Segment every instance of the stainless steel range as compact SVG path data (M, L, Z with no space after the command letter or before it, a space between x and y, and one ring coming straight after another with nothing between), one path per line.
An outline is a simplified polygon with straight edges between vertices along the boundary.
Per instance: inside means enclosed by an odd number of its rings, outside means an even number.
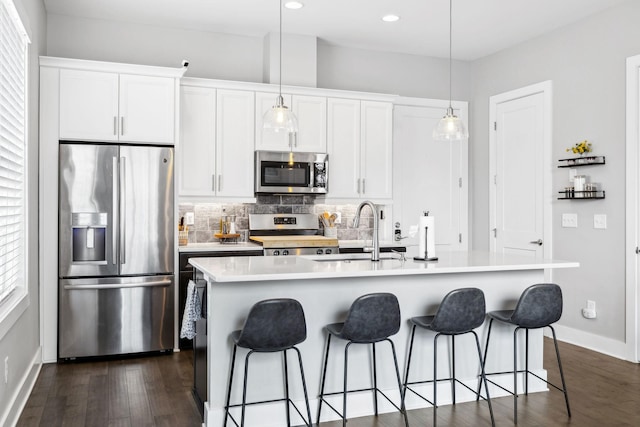
M338 238L323 237L318 218L315 214L249 214L249 228L250 240L260 243L263 247L265 256L310 255L327 255L339 253Z

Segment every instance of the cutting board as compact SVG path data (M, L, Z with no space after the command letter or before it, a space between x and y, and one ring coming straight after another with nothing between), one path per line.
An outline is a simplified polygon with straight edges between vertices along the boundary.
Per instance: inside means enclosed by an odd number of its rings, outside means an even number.
M315 235L302 236L251 236L250 240L261 243L264 248L285 248L308 247L315 247L338 246L338 239Z

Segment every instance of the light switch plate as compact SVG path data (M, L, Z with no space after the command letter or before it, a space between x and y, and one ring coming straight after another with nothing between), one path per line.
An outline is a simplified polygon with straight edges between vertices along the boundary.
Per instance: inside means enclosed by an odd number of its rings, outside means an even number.
M577 214L573 213L565 213L563 214L562 215L562 227L567 228L576 228L578 227L578 223Z
M606 229L607 227L607 215L605 214L594 214L594 220L593 227L596 229Z
M185 215L185 221L186 225L194 225L195 221L194 212L186 212Z

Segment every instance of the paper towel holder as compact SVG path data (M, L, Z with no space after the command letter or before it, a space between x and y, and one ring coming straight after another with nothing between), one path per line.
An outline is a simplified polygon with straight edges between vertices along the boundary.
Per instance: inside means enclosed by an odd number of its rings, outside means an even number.
M437 261L439 257L429 257L428 250L428 227L425 227L425 252L423 257L421 257L417 256L413 258L416 261ZM429 215L429 211L425 211L423 212L424 216L428 216Z

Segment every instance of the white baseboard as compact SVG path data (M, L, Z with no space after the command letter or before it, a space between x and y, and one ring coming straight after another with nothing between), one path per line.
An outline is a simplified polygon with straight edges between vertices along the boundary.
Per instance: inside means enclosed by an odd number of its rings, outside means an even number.
M623 360L627 360L627 346L625 342L616 340L598 335L557 324L554 327L558 340L572 344ZM545 328L545 336L551 337L551 331Z
M42 349L39 345L31 361L31 368L26 371L22 377L18 386L13 394L10 398L9 404L5 412L0 418L0 425L14 427L17 423L20 416L26 404L35 384L42 366Z

